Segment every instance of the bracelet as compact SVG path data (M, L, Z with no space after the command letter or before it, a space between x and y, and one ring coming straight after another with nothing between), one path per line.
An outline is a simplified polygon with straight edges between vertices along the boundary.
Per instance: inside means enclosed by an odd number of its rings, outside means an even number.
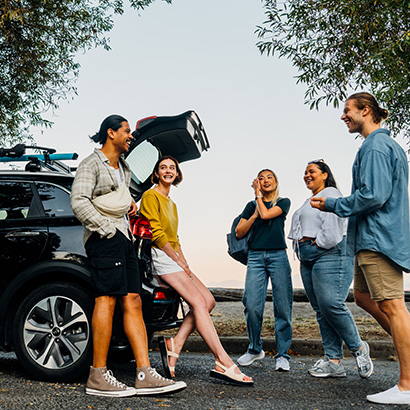
M255 199L256 201L258 198L262 198L264 196L260 195L258 196L256 196Z

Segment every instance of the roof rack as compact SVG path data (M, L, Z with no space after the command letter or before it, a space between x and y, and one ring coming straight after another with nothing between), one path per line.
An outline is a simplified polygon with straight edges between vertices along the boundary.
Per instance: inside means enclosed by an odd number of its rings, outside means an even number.
M60 161L63 160L75 160L79 157L77 153L73 153L55 154L56 150L51 148L36 146L28 146L24 144L18 144L11 148L0 148L0 162L24 162L28 161L25 168L26 171L37 172L44 168L56 172L70 173L76 168L72 168ZM26 149L40 150L43 154L36 154L26 155Z

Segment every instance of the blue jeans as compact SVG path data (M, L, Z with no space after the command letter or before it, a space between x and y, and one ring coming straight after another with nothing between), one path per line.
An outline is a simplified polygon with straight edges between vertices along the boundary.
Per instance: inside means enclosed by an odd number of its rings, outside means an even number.
M278 353L276 357L282 356L289 359L288 351L289 351L292 339L292 314L293 290L291 276L291 270L285 250L250 250L248 255L247 272L243 300L245 317L249 341L248 352L254 354L260 353L262 349L262 343L261 334L268 282L269 277L271 279L273 304L275 323L275 335Z
M303 284L311 305L316 313L325 353L330 359L343 359L343 340L350 351L356 351L361 347L362 342L352 315L345 303L353 276L353 266L352 259L346 256L345 238L333 248L329 249L318 248L311 240L300 242L297 251L298 257L301 263L300 267Z

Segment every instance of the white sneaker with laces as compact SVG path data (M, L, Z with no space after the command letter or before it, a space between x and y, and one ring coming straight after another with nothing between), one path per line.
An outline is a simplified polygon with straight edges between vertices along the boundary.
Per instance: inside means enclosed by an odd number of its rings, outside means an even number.
M248 352L241 356L237 361L238 364L242 366L247 366L251 365L254 361L263 359L265 357L265 353L262 349L261 352L257 354L253 354Z
M276 363L275 370L278 371L288 371L290 370L290 366L289 361L288 359L282 356L280 356L276 358Z
M368 378L372 375L373 369L373 363L370 357L370 350L369 346L367 342L362 341L363 348L352 353L356 360L358 371L361 378Z

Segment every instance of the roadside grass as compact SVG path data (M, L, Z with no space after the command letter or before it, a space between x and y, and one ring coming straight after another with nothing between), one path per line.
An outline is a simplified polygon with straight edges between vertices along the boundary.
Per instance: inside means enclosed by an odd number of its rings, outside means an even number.
M240 336L247 337L246 327L244 318L236 319L222 319L220 315L216 314L211 316L217 332L219 336ZM391 338L380 326L376 321L365 317L354 317L361 337L365 340L387 340ZM311 318L293 317L293 338L312 339L320 339L320 334L318 325L316 319ZM275 320L269 317L263 320L262 333L262 337L274 337L274 326ZM175 335L175 330L160 332L164 335ZM194 334L198 335L196 331Z
M365 340L375 340L390 339L390 337L380 326L375 320L363 317L354 317L361 337ZM293 320L293 338L320 339L320 334L318 325L316 319L296 317ZM218 320L218 318L213 318L213 322L216 329L220 336L247 336L246 327L244 319L224 320ZM274 337L274 326L275 322L273 318L267 318L263 320L262 331L262 337Z

